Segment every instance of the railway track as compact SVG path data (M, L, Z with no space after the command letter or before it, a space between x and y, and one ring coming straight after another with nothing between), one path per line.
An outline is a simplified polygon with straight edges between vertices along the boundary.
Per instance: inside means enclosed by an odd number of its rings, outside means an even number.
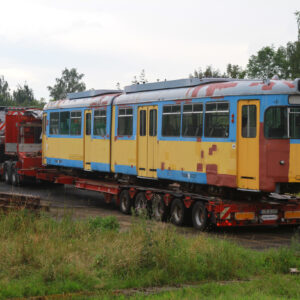
M44 185L36 185L20 187L15 187L9 186L0 181L0 207L1 205L1 194L17 195L22 194L24 198L31 199L39 202L40 208L49 207L49 211L54 215L63 215L66 211L71 212L74 218L84 218L94 216L98 216L102 217L112 215L116 217L120 223L121 227L125 230L130 227L132 221L132 217L123 214L111 204L106 204L103 198L99 193L88 191L82 191L70 186ZM220 238L227 238L236 242L246 247L258 250L262 250L270 248L276 248L284 246L289 246L298 229L294 226L278 227L247 227L215 229L206 234ZM191 227L176 227L179 233L189 236L203 234ZM31 201L27 201L29 205Z

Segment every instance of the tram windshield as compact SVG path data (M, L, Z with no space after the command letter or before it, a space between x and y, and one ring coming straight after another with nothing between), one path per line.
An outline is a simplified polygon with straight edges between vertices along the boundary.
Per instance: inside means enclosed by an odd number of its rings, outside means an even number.
M265 137L270 138L274 138L278 139L283 138L300 139L300 107L271 107L267 109L265 114L264 127L264 131Z

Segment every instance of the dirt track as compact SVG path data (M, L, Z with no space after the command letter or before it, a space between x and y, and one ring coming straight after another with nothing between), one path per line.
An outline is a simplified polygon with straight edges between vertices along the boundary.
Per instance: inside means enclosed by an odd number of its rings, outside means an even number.
M9 191L17 193L27 194L39 196L44 201L49 203L51 213L56 214L61 214L65 211L71 212L74 217L83 218L90 216L103 216L114 215L119 221L123 229L130 226L132 220L131 216L124 215L112 204L106 204L101 194L94 192L79 190L71 186L45 185L30 185L22 187L15 187L9 186L0 181L0 191ZM293 237L297 228L293 227L252 227L248 228L238 228L216 229L208 234L222 238L227 237L247 247L259 250L275 247L290 245L292 237ZM190 227L177 228L180 233L190 236L202 234Z

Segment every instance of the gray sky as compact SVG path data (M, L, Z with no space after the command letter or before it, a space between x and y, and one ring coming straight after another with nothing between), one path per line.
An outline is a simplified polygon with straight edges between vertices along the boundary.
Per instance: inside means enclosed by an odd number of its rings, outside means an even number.
M123 86L130 84L134 75L138 75L145 68L147 80L185 78L197 68L212 65L224 72L227 63L238 64L245 67L251 54L255 54L261 47L273 44L276 47L297 39L297 25L294 12L300 9L300 0L216 0L212 1L202 0L187 0L183 1L171 0L109 0L1 0L0 35L0 75L4 75L13 91L18 83L22 84L26 81L33 90L36 98L49 98L47 86L54 85L56 77L60 77L63 69L75 67L81 73L85 74L84 80L88 88L115 88L118 81Z

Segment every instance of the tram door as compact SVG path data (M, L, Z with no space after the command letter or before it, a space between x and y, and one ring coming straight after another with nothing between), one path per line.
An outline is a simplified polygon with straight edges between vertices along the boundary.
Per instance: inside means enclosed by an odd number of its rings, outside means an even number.
M240 100L238 103L238 113L237 136L237 176L238 174L237 182L238 188L244 189L259 190L259 128L260 122L259 118L260 114L260 106L258 100Z
M87 170L91 170L91 164L92 144L91 131L92 121L91 123L92 111L90 110L85 110L84 114L85 118L84 117L85 120L84 125L85 123L84 130L84 152L83 150L84 155L83 159L84 163L84 169Z
M138 176L154 178L158 177L157 176L157 106L144 106L138 108L138 127L137 125L138 132L137 136L138 136L137 162L138 172Z
M46 151L47 135L46 136L47 128L47 113L43 113L42 126L42 164L45 165L46 163L46 159L45 155Z

